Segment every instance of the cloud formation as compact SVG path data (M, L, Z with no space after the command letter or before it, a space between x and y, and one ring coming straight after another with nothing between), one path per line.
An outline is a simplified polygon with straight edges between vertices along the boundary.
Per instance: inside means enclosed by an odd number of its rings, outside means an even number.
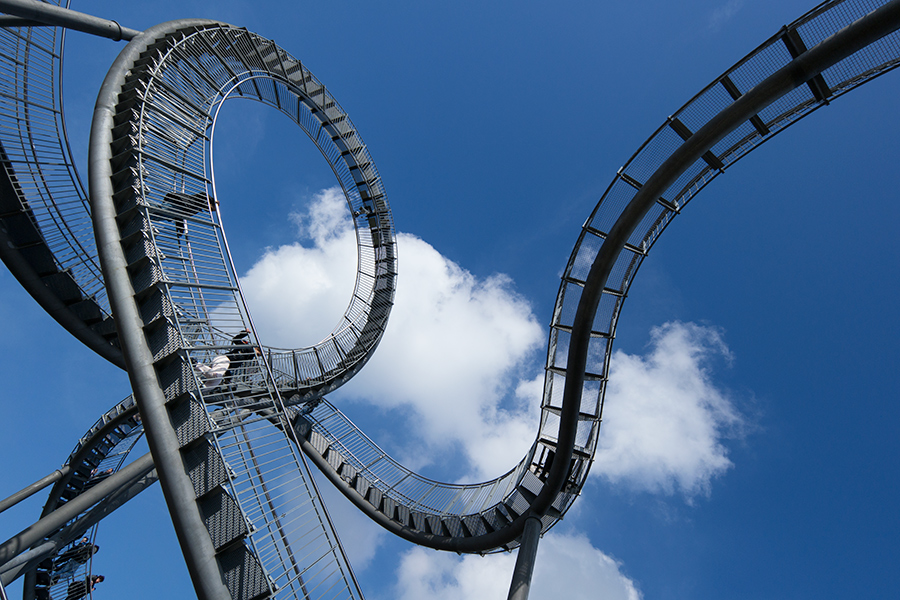
M715 32L719 31L725 23L732 19L743 6L745 0L728 0L726 3L714 9L709 19L709 29Z
M401 274L394 309L384 339L368 365L340 393L341 401L363 402L397 418L396 426L404 432L396 458L413 470L452 455L462 466L457 475L471 482L501 475L518 463L532 443L537 427L543 376L541 362L546 335L527 301L517 294L510 279L502 273L479 279L422 240L409 234L398 235ZM718 330L687 323L668 323L651 331L651 342L645 355L631 355L617 350L613 357L598 451L593 470L611 482L636 491L693 496L708 493L711 481L732 467L723 441L742 426L742 418L726 392L718 388L711 376L710 359L730 355ZM262 339L267 344L293 347L319 341L339 319L352 291L356 260L355 237L341 192L335 188L316 194L304 215L293 216L304 241L268 250L242 281Z
M509 278L499 274L480 280L445 257L423 240L403 233L398 240L402 273L389 326L382 342L367 368L347 387L347 394L385 409L412 409L413 421L420 436L436 451L458 445L474 468L473 477L497 476L509 469L523 457L537 430L537 412L540 396L519 381L533 368L545 336L528 303L515 292ZM519 392L507 397L510 388Z
M500 475L519 462L535 438L543 383L542 354L546 335L527 301L517 294L507 275L478 278L414 235L399 234L400 282L389 327L370 363L340 393L340 402L363 403L392 418L391 427L401 441L396 458L413 470L448 458L462 466L456 474L472 482ZM689 323L668 323L653 329L646 352L637 356L617 350L612 357L601 435L593 472L617 487L637 492L683 495L687 501L709 492L712 481L732 467L725 443L745 422L729 396L712 379L712 360L731 356L718 330ZM303 214L292 216L298 227L298 242L268 250L241 281L263 342L292 348L318 341L337 323L352 293L356 262L355 235L339 188L317 193ZM616 560L594 547L586 536L550 532L541 541L531 597L641 599L641 593ZM424 598L506 598L515 554L460 557L416 547L402 554L391 596L401 600ZM370 565L386 535L327 485L323 489L357 570Z
M299 241L291 244L269 249L240 280L262 342L269 346L288 348L309 346L325 338L338 323L349 302L353 290L357 261L355 236L342 193L338 187L320 191L311 199L305 215L293 214L289 217L296 223Z
M634 582L622 573L620 563L592 546L588 538L582 535L565 535L549 533L540 541L530 595L534 598L565 598L569 600L593 600L600 597L609 600L638 600L642 597ZM455 600L459 598L502 599L507 597L516 556L512 554L489 555L482 557L470 555L461 557L415 547L403 555L397 574L395 597L399 600L417 600L424 598Z
M717 329L689 323L673 322L652 329L650 348L645 356L630 355L620 351L614 353L611 363L604 418L594 469L611 482L646 491L670 494L679 491L690 497L709 492L711 480L732 467L722 440L739 431L744 421L726 392L717 387L710 376L709 361L718 355L730 359L730 353Z
M536 429L541 386L530 384L545 336L528 303L516 293L509 277L499 274L480 280L414 235L400 234L397 241L401 265L400 282L387 332L368 366L341 391L342 398L368 403L385 410L404 409L416 431L415 447L420 450L425 440L432 456L452 448L461 448L471 467L471 479L502 475L522 458L533 440ZM269 345L292 347L314 343L329 333L349 301L356 268L355 238L341 190L334 188L316 194L304 215L293 216L305 241L268 250L241 280L262 340ZM428 452L406 457L415 468L427 462Z

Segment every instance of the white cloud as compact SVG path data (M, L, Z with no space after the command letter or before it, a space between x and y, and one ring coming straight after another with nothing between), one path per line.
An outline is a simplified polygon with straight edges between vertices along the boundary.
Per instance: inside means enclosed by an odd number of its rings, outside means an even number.
M620 563L592 546L588 538L582 535L563 535L551 533L544 536L538 547L538 554L530 592L531 598L565 598L569 600L593 600L597 598L608 600L637 600L642 597L633 581L622 573ZM395 596L399 600L478 598L486 600L507 598L516 557L515 554L498 554L481 557L470 555L461 557L415 547L404 554L398 569Z
M407 457L415 468L448 448L461 447L469 460L473 479L500 475L521 460L534 438L541 387L518 385L525 368L532 367L545 336L528 303L514 292L510 278L499 274L480 280L417 237L401 233L398 238L401 272L389 328L368 366L341 391L342 397L370 403L382 409L403 408L415 424L417 450L426 439L433 452ZM297 243L269 250L241 281L263 343L282 347L297 347L318 341L333 328L350 299L357 260L354 234L341 190L335 187L315 195L305 215L294 217L312 247ZM508 397L507 390L518 388L518 393Z
M369 364L340 393L340 400L368 403L397 417L403 444L396 458L415 471L458 450L466 481L478 481L500 475L519 462L535 438L542 387L540 360L546 337L529 303L516 294L508 277L499 274L480 279L440 254L435 248L413 235L399 234L400 284L387 332ZM723 441L743 421L726 394L714 385L709 372L709 358L729 353L716 329L671 322L652 331L652 343L645 356L614 353L598 454L593 470L611 481L641 491L692 496L708 492L711 480L731 467ZM340 189L329 189L315 196L305 216L294 218L311 243L310 248L298 243L269 250L242 281L263 342L291 348L319 340L337 322L351 295L356 263L355 237ZM328 328L316 338L313 330L324 322Z
M714 9L709 19L709 28L713 31L719 31L723 25L734 17L744 4L744 0L729 0L725 4Z
M382 342L367 368L348 386L347 393L383 408L411 408L419 435L436 449L459 443L474 468L473 477L496 476L509 469L520 460L535 437L540 396L523 397L528 387L520 387L521 393L503 403L508 389L515 388L542 346L544 334L528 303L514 292L509 278L499 274L481 280L440 254L431 245L409 234L399 235L401 277L389 326Z
M671 494L677 490L689 497L709 492L710 481L733 466L721 441L742 426L743 420L726 393L716 387L711 378L707 362L716 355L731 358L718 330L689 323L668 323L651 331L651 346L646 356L636 356L616 351L612 360L599 447L593 468L613 483L626 485L636 489Z
M306 215L290 215L291 219L297 223L300 234L312 242L310 248L299 242L268 250L241 280L243 291L262 341L269 346L289 348L309 346L325 338L338 323L351 298L355 279L357 260L355 236L343 196L339 188L332 188L316 194L311 201Z

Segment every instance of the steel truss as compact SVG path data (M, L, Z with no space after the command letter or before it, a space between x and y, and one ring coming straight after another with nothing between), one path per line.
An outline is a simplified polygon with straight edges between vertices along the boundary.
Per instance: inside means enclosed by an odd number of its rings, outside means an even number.
M0 114L4 177L0 179L0 251L10 268L49 311L89 346L120 365L124 349L149 438L154 457L176 457L170 465L156 464L173 512L192 517L206 535L200 549L185 549L197 581L213 556L222 570L237 569L227 585L231 597L313 596L294 541L309 549L303 526L283 521L284 489L304 489L311 480L295 449L300 448L368 517L414 543L447 550L484 553L517 547L527 526L532 543L562 517L583 486L596 448L613 339L622 304L639 266L663 230L706 185L753 149L820 107L897 66L900 55L900 1L834 0L821 4L775 34L668 118L620 169L581 230L562 278L551 322L540 429L529 454L508 473L484 484L451 485L423 478L393 460L322 396L348 380L365 362L383 330L394 293L396 251L389 209L373 163L347 116L302 64L269 40L230 26L206 21L179 21L143 32L113 69L102 94L106 110L92 135L91 194L101 245L117 247L116 256L105 256L102 278L92 236L84 230L87 204L69 157L56 91L55 29L7 28L0 39L8 106ZM211 155L216 110L225 99L238 95L264 102L290 115L322 150L343 187L356 225L360 251L357 290L366 301L352 304L331 336L313 348L281 351L260 346L252 330L217 213ZM350 596L357 591L314 489L303 492L318 518L323 556ZM240 358L241 372L214 390L205 388L197 366L223 353ZM527 595L526 563L512 586ZM110 333L111 314L115 314L120 334ZM249 328L246 346L234 334ZM191 473L178 485L177 469Z

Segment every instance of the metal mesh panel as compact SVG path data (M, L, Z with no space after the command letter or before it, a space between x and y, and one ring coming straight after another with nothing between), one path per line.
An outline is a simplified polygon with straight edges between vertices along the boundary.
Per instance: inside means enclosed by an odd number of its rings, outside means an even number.
M147 236L126 243L137 288L149 290L142 306L145 319L170 319L178 326L158 328L157 357L178 354L170 368L186 381L178 390L196 389L209 406L214 445L195 447L196 457L201 480L217 481L201 489L233 495L252 534L228 561L228 572L248 573L244 598L268 589L291 590L297 596L341 586L341 558L322 561L319 557L337 555L327 527L300 516L317 513L316 494L305 487L304 468L287 441L296 413L284 409L277 387L294 392L300 405L345 380L378 341L392 300L395 269L392 224L376 169L349 120L326 89L301 64L271 42L243 30L215 26L202 32L182 32L159 44L160 54L141 63L135 73L152 72L152 85L133 81L134 102L144 102L140 110L122 105L115 144L135 151L114 157L119 208L141 212L123 228L126 234L142 232ZM277 107L308 131L336 170L360 233L357 294L332 334L315 347L293 351L266 350L261 356L231 356L236 368L218 389L203 389L191 365L240 348L231 336L248 322L215 208L209 158L211 111L234 84L233 92ZM554 459L571 326L584 280L605 238L629 203L663 163L712 118L792 59L786 36L796 36L809 49L883 2L846 0L824 3L773 37L695 97L666 121L622 168L588 220L569 261L553 313L539 438L529 456L508 474L489 482L467 486L444 484L424 479L393 461L327 402L312 410L312 446L388 516L437 535L468 536L525 511ZM679 175L629 236L628 246L617 259L593 320L587 377L583 385L574 459L567 482L553 506L564 513L583 482L596 441L613 336L625 293L645 253L682 207L711 181L757 145L840 94L894 67L900 51L895 33L827 69L822 75L828 98L822 98L822 87L803 85L774 101L711 147L710 151ZM17 176L25 223L37 224L56 261L75 261L71 273L91 272L91 258L70 235L75 228L56 218L71 207L84 209L83 194ZM36 128L35 151L23 147L21 132L1 141L13 164L27 160L48 161L42 151L59 147L51 77L55 68L52 60L32 70L46 78L15 105L0 100L0 116L20 127L24 105L44 114L46 128ZM32 51L50 54L55 43L51 35L16 30L0 41L0 71L18 77L14 55L24 34ZM57 276L49 282L60 296L90 285L81 274L73 281ZM45 167L47 181L70 176L68 167ZM201 430L190 415L182 423L195 434ZM152 296L158 285L165 286L167 302ZM34 208L31 197L54 209ZM295 544L307 553L301 557L291 549ZM249 348L260 348L250 335ZM557 520L547 516L545 529ZM225 457L220 467L213 454Z
M214 547L218 550L227 545L244 537L248 532L242 513L233 499L223 489L219 488L214 492L208 495L200 502L201 514L210 533Z
M86 298L93 298L105 315L110 313L99 268L85 194L75 171L65 137L57 83L61 42L60 31L53 28L3 28L0 32L0 141L5 152L8 168L15 172L19 197L57 261L60 269L70 272Z
M318 97L331 106L319 106L267 69L283 72L285 56L270 42L242 30L213 25L168 33L149 47L127 79L116 110L123 127L114 130L113 150L121 149L121 163L135 174L113 181L121 210L138 210L141 236L123 239L124 251L147 263L132 272L136 291L152 285L154 292L138 297L143 316L166 324L147 331L147 340L155 360L167 358L167 370L182 374L181 390L192 390L207 406L188 395L170 411L180 441L191 444L181 452L191 478L232 596L249 598L276 593L280 597L319 597L317 590L335 597L356 597L358 593L345 559L298 453L276 384L295 389L308 387L311 378L333 386L355 366L346 361L365 356L352 329L340 329L316 347L294 352L262 349L248 330L249 321L219 221L210 162L216 107L243 81L237 91L280 108L307 105L303 112L335 107L326 93ZM200 366L218 357L225 358L227 367L213 380L206 379ZM279 371L271 372L264 357L271 357ZM316 355L315 363L301 361L303 353ZM364 328L367 311L357 309ZM357 208L365 208L357 193Z
M202 404L192 398L187 398L174 409L170 411L172 422L176 435L181 446L185 446L198 439L209 431L209 424L205 409Z

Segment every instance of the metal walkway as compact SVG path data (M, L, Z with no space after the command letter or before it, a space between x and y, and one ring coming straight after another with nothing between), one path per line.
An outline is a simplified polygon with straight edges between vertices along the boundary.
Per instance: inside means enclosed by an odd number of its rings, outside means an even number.
M86 193L74 165L66 136L59 89L60 85L63 30L56 28L7 28L0 30L0 159L4 175L0 176L0 258L40 305L77 338L103 357L124 368L97 256Z
M123 76L110 96L111 127L99 129L107 172L90 174L108 188L105 194L92 191L94 216L121 250L120 266L129 276L124 295L138 307L131 322L133 342L103 333L111 313L98 264L81 212L88 210L66 151L60 109L55 106L53 77L18 88L30 56L46 46L47 73L55 73L56 37L40 38L52 30L4 29L2 59L8 67L4 128L15 133L0 140L5 150L1 232L15 242L2 258L46 308L63 306L56 317L95 350L118 362L121 350L145 352L143 381L153 378L165 417L174 421L179 460L192 472L197 512L204 515L220 565L229 564L222 552L241 548L243 576L257 582L250 592L229 584L232 597L305 597L309 590L293 561L299 546L310 548L300 532L286 534L278 503L284 478L296 489L310 481L297 447L362 511L389 530L415 543L446 550L484 553L517 547L528 518L539 517L544 532L562 517L584 485L596 446L617 318L637 269L662 231L697 193L747 153L800 119L860 85L896 67L900 56L900 5L897 1L827 1L775 34L668 118L622 167L583 226L564 272L552 317L540 427L533 446L521 462L501 478L460 486L428 480L398 464L322 396L353 377L377 344L389 312L396 275L396 251L389 208L378 175L352 123L323 86L297 60L270 41L229 25L204 21L175 22L147 30L127 62L115 67ZM357 230L360 252L357 293L333 334L314 347L297 350L268 349L258 343L243 301L215 204L215 177L211 162L216 110L224 100L237 95L263 102L291 116L324 153L344 189ZM33 89L46 90L46 145L60 150L51 160L31 151ZM225 353L239 367L213 387L205 387L199 366ZM322 546L338 571L350 573L324 524ZM48 187L43 164L65 165L60 189ZM86 297L98 308L81 317ZM262 455L276 457L272 467L262 467ZM311 505L319 509L316 492L307 490ZM352 594L351 574L344 574L347 591Z
M120 473L130 452L143 434L143 429L134 399L130 396L107 412L81 437L62 468L55 472L55 479L41 515L42 519L57 519L34 544L34 551L11 570L11 562L3 566L2 580L10 581L20 574L25 573L25 598L58 598L66 596L68 586L90 575L92 551L84 552L94 541L99 521L158 480L149 455L130 462L129 468ZM115 491L108 493L100 489L102 485ZM82 537L89 539L87 545L82 542Z
M862 84L896 67L900 58L900 36L895 32L900 23L898 3L826 2L785 27L711 83L663 123L618 172L583 227L564 271L551 322L540 431L529 453L515 468L495 480L472 485L451 485L422 478L389 457L336 408L325 401L313 411L303 447L318 467L364 512L391 531L421 545L462 552L485 552L517 546L526 516L532 514L541 494L543 532L550 528L572 504L586 479L596 445L617 319L636 271L661 232L696 194L739 159L798 120ZM776 80L792 82L726 129L721 120ZM614 230L618 251L606 256L606 281L598 284L600 248ZM826 67L801 72L804 60L828 52ZM580 367L570 370L578 329L582 331ZM674 170L670 159L689 149L697 155ZM616 223L631 225L625 236L617 232ZM560 463L555 483L550 481L554 463ZM670 179L663 187L655 183L662 173ZM568 404L563 400L567 379L571 388ZM633 212L642 201L646 205L642 214ZM586 287L594 297L582 302ZM580 327L575 319L583 302ZM844 37L825 41L840 31ZM659 187L647 198L651 184Z

